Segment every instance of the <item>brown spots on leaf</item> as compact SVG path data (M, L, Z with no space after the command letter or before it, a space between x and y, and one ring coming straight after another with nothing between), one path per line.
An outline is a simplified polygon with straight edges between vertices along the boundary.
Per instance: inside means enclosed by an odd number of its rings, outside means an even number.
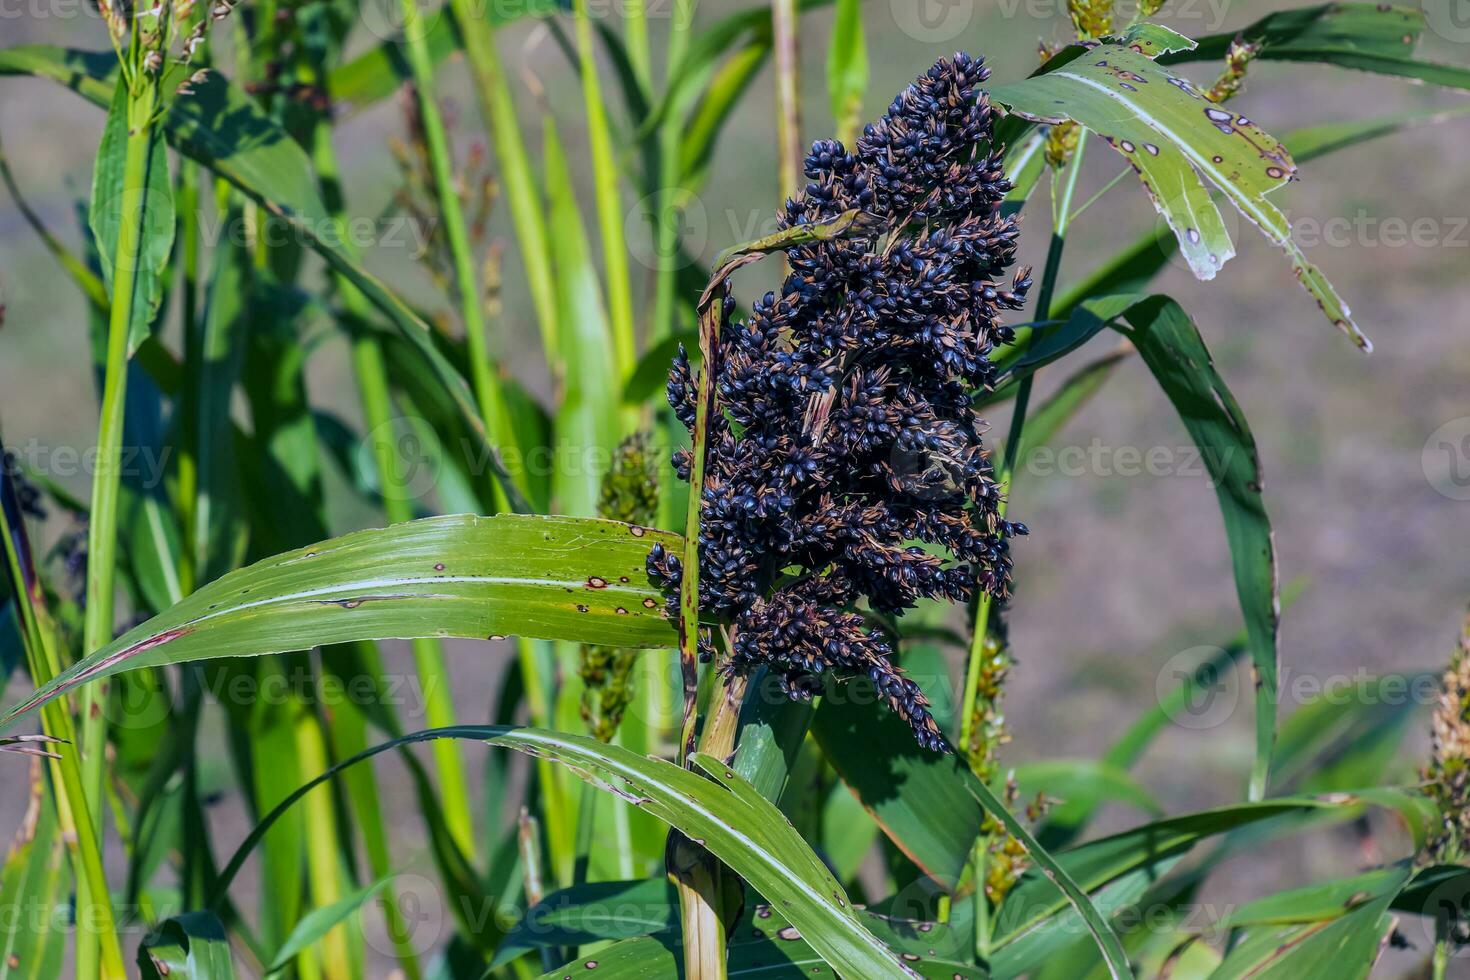
M588 578L585 586L592 589L603 589L607 587L608 583L606 579L597 576L593 576Z
M1123 152L1128 153L1134 153L1137 147L1131 141L1124 139L1119 142L1119 145Z
M489 634L486 640L493 641L503 641L507 639L507 635L497 634Z
M1199 231L1193 227L1186 230L1186 236L1191 245L1198 245L1201 241L1201 236Z
M619 615L629 615L629 611L625 608L620 606L615 608L615 613Z
M434 570L442 572L446 568L445 564L441 562L434 565Z
M630 534L635 537L642 537L646 535L647 529L641 526L633 525L629 529Z
M1286 171L1280 167L1276 166L1271 166L1266 169L1267 176L1273 179L1280 179L1286 176Z
M578 612L582 613L586 613L589 611L589 607L584 604L577 604L576 608Z
M1156 157L1160 155L1160 150L1157 145L1150 143L1144 143L1143 146L1145 150L1151 155Z
M658 604L656 600L650 597L644 599L642 604L647 608L652 609L656 608Z
M786 941L799 941L801 938L800 931L794 926L788 925L780 929L776 934L777 938Z

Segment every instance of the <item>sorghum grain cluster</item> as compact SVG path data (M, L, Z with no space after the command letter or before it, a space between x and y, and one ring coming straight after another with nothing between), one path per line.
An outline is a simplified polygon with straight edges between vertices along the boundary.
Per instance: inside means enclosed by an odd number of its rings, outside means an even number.
M728 295L721 308L701 515L700 609L729 620L733 642L723 671L743 675L767 665L791 698L809 699L822 688L822 677L870 677L882 699L911 725L922 746L948 750L921 690L892 663L889 640L869 629L858 606L896 614L926 597L968 602L978 589L1002 600L1009 592L1008 538L1026 529L999 516L1000 497L970 398L995 380L988 354L1013 336L998 320L999 311L1021 309L1031 281L1027 271L1001 282L1014 260L1018 228L999 208L1006 191L999 148L990 143L995 112L976 86L989 75L980 61L961 53L937 64L899 95L883 118L867 127L851 151L835 140L817 141L805 163L808 186L779 215L783 228L827 221L856 210L870 216L856 233L787 249L790 272L779 294L768 293L745 320L735 320ZM694 431L697 385L682 350L670 374L667 397L681 423ZM649 572L671 587L683 576L679 558L655 548ZM688 479L692 457L686 450L674 457L679 476Z
M1433 711L1431 761L1422 774L1430 797L1437 803L1442 822L1426 848L1424 857L1427 862L1452 863L1462 862L1470 851L1470 615L1467 615L1459 646L1442 678L1442 690Z

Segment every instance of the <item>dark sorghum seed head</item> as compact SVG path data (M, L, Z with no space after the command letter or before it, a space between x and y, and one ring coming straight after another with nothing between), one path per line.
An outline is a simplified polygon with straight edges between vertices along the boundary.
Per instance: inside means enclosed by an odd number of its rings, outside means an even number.
M855 236L814 242L786 250L791 272L780 291L761 298L745 321L735 321L729 300L723 304L709 431L700 530L700 606L731 621L735 637L725 671L742 675L762 665L776 673L791 698L811 699L825 677L869 677L887 704L911 724L921 745L947 749L921 690L891 662L888 641L865 625L857 604L895 614L928 597L966 602L979 589L1000 600L1009 594L1008 540L1026 529L999 516L1001 498L969 399L995 378L988 354L1013 337L997 316L1022 306L1031 281L1024 269L1006 283L999 278L1014 261L1018 227L999 207L1010 186L1002 175L1000 148L991 144L993 109L975 87L988 76L980 61L959 53L941 61L906 89L850 149L833 140L817 141L806 161L807 187L780 212L783 228L822 221L856 209L877 217ZM668 399L682 424L693 429L697 386L682 350L669 376ZM683 575L677 557L655 547L648 572L671 588ZM679 476L688 479L691 457L685 451L674 460Z

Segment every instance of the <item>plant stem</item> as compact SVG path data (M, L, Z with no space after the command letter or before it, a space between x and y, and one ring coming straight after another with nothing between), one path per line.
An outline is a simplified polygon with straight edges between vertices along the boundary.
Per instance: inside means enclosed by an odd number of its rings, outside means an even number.
M519 244L546 357L554 373L559 370L560 354L556 291L542 194L538 188L495 42L494 28L485 17L477 16L475 0L450 0L451 9L461 28L464 51L474 77L483 112L491 128L506 197Z
M1041 281L1035 317L1039 321L1049 316L1064 248L1072 201L1088 135L1084 129L1074 155L1061 174L1054 174L1052 207L1054 228ZM987 592L977 597L960 718L960 751L968 760L974 752L975 724L979 682L982 674L993 599ZM1005 518L1014 480L1035 373L1023 377L1019 384L1001 467L995 477L1007 490L997 509L998 518ZM975 942L977 955L988 957L991 933L985 883L989 838L982 833L975 843L971 861L972 877L976 891Z
M678 749L678 761L687 767L694 751L699 667L700 604L699 599L701 510L710 418L714 402L714 378L718 368L719 333L726 279L739 264L734 262L718 270L697 305L702 363L698 378L681 583L679 632L681 669L684 689L684 713ZM669 834L665 865L675 880L680 898L686 977L722 980L726 977L726 947L723 875L727 873L706 849L678 833ZM705 735L706 747L724 757L732 747L745 683L739 682L738 693L733 685L719 697L714 719L707 723Z
M307 850L307 866L312 900L317 908L331 907L342 899L341 868L337 850L328 843L337 841L336 810L330 786L322 785L311 791L303 801L309 841L314 842ZM295 722L295 740L302 778L312 780L331 766L320 719L304 706ZM352 974L347 928L345 924L338 924L319 940L323 975L328 980L349 980Z
M644 0L625 0L623 5L624 13L624 38L628 59L634 76L646 95L651 93L652 87L651 61L647 19Z
M77 974L80 980L124 980L125 972L102 854L78 756L75 727L65 698L47 704L40 715L44 734L67 743L57 754L61 758L48 760L58 824L67 847L77 883L78 925L76 945ZM27 665L34 683L39 687L60 673L61 665L55 629L45 608L44 595L30 558L31 552L10 478L0 471L0 536L21 622Z
M472 382L481 416L492 433L506 428L507 412L503 394L488 354L484 306L460 199L457 193L447 134L436 100L432 60L427 45L416 0L403 0L404 34L407 40L407 54L414 79L437 201L455 271ZM435 751L451 831L467 856L474 854L474 840L467 787L458 746L448 745ZM421 679L434 685L426 703L426 720L436 728L455 724L449 677L441 647L419 643L413 649ZM504 488L491 488L497 510L507 509ZM463 20L466 35L474 34L475 20Z
M603 251L609 319L612 332L617 379L622 383L633 369L636 357L635 327L624 213L619 194L619 168L597 72L593 34L586 0L575 0L576 36L581 78L596 191L597 210Z
M677 219L684 192L681 156L684 105L675 105L661 125L658 135L658 179L653 226L657 270L653 318L648 330L649 346L668 335L672 329L675 313L679 272L680 223ZM668 71L672 73L680 64L688 48L697 0L675 0L667 50Z
M783 200L795 198L800 185L803 155L800 134L798 14L796 0L772 0L773 39L776 74L778 164L780 194Z
M113 638L117 524L128 352L127 347L144 233L142 226L150 155L154 151L152 119L157 99L156 84L146 80L140 91L130 92L127 104L127 132L118 235L114 257L114 273L88 530L86 596L83 626L83 655L99 650ZM91 834L99 844L103 837L107 727L103 703L109 684L85 687L81 700L81 793L79 812L88 814ZM85 929L78 931L76 957L79 977L92 967L98 937ZM109 903L105 892L86 896L94 906Z

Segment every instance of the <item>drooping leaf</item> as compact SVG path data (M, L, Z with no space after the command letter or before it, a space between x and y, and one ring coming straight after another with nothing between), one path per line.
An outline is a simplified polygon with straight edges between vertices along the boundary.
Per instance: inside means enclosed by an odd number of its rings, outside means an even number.
M1426 6L1361 2L1335 2L1273 12L1239 31L1201 37L1195 50L1164 55L1158 59L1163 64L1221 60L1236 37L1260 46L1256 59L1319 63L1401 77L1447 87L1470 88L1470 71L1461 66L1438 64L1414 56L1425 26ZM1449 7L1441 5L1430 17L1448 16Z
M537 729L496 726L461 726L420 732L394 739L336 765L294 792L247 837L222 876L221 888L226 888L273 821L314 788L347 767L401 746L445 738L480 740L560 764L586 784L637 806L700 844L786 912L793 926L830 966L847 976L914 976L913 971L865 927L861 917L830 872L778 810L727 765L698 753L690 759L705 775L614 745L607 745L590 738Z
M991 97L1025 119L1051 124L1071 119L1101 135L1137 171L1157 209L1168 222L1192 270L1200 279L1210 279L1236 253L1223 219L1200 177L1205 177L1287 254L1299 279L1330 319L1365 350L1371 346L1352 321L1349 311L1320 270L1310 263L1292 238L1289 220L1266 196L1295 177L1296 166L1284 145L1245 117L1209 101L1189 80L1172 74L1133 46L1141 40L1137 34L1091 47L1075 47L1049 64L1048 70L1020 82L990 87ZM1168 45L1156 41L1157 51Z
M1151 230L1063 292L1053 304L1050 316L1067 317L1082 302L1096 296L1141 290L1166 266L1178 248L1177 240L1170 236L1160 237ZM1416 126L1430 124L1470 112L1470 104L1457 108L1434 110L1303 128L1288 133L1283 142L1293 148L1295 158L1302 163Z
M676 535L609 521L511 515L430 518L379 530L362 531L270 558L220 578L61 674L0 720L0 730L26 712L81 684L137 667L308 649L313 646L373 639L457 636L476 639L510 634L641 648L674 647L674 626L664 615L662 593L648 583L644 560L654 542L673 550L682 547Z
M1122 315L1129 325L1121 331L1131 341L1175 407L1194 440L1215 487L1229 543L1236 586L1251 651L1256 708L1256 756L1251 775L1251 792L1258 800L1266 791L1276 734L1279 598L1273 531L1263 503L1263 482L1254 438L1240 408L1218 372L1198 330L1179 305L1165 297L1153 297L1131 307Z

